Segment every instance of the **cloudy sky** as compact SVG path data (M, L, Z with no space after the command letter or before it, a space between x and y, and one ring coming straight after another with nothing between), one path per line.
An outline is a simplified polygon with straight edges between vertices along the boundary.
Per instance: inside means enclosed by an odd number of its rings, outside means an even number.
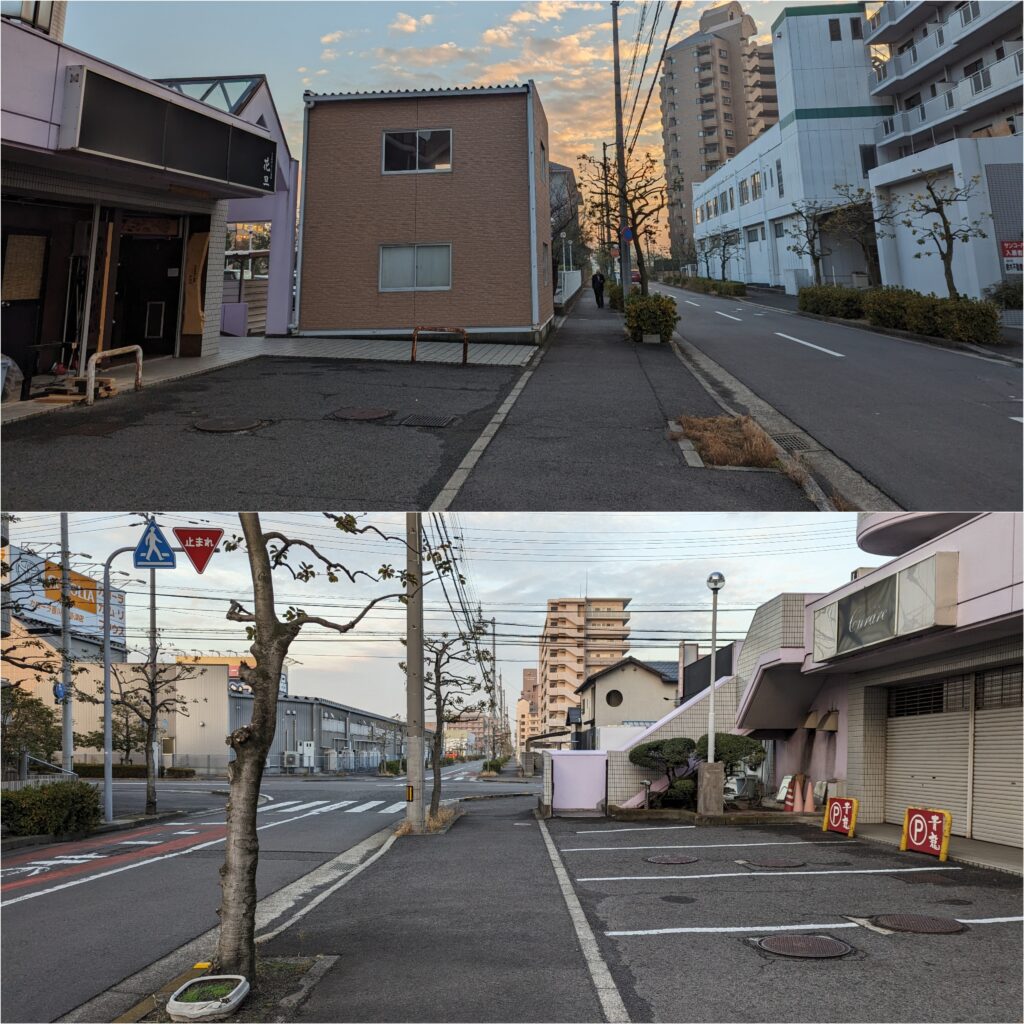
M534 78L548 116L553 159L575 167L578 153L600 153L601 142L614 140L614 108L610 4L588 0L540 0L536 2L388 2L190 2L77 0L69 5L66 42L150 78L266 73L295 156L301 153L302 91L331 92L512 83ZM672 2L646 5L644 33L634 83L643 62L648 32L658 15L652 55L642 82L635 117L639 117L674 8ZM628 81L643 4L627 1L620 6L620 32L624 83ZM655 87L638 145L660 151L660 108ZM673 44L695 30L703 2L683 0L671 37ZM746 4L764 37L785 3L755 0ZM638 91L634 84L625 95L627 119Z
M855 515L811 513L462 513L423 517L428 538L439 542L445 529L467 583L462 599L496 620L498 664L511 708L521 687L522 669L536 666L537 642L547 599L582 596L630 597L632 650L638 657L674 659L680 640L698 640L706 649L710 628L710 595L704 582L711 571L723 571L728 582L720 598L720 633L724 640L742 637L756 606L781 592L825 592L846 583L853 569L885 561L855 547ZM354 632L343 637L309 626L292 646L291 692L319 696L389 715L405 712L404 678L397 665L403 656L404 608L396 601L379 606ZM224 618L230 598L249 603L251 590L246 554L218 552L200 577L182 557L178 569L158 572L158 625L167 651L234 654L247 651L244 629ZM276 529L320 545L323 552L351 567L376 572L382 564L404 565L404 545L367 535L356 539L342 534L318 513L268 513L261 516L264 530ZM93 575L113 549L139 541L141 517L122 513L73 513L69 519L73 567ZM275 583L281 612L292 602L321 616L348 621L369 597L393 591L393 585L301 583L280 572ZM114 564L115 584L126 588L128 644L144 646L148 624L148 580L145 572L131 572L131 557L123 554ZM57 513L28 513L15 518L12 543L50 556L57 550L59 519ZM434 582L426 593L427 634L457 629L448 601L461 617L459 594ZM239 534L237 518L228 513L159 513L162 526L209 525ZM404 515L383 512L364 517L388 534L404 535Z

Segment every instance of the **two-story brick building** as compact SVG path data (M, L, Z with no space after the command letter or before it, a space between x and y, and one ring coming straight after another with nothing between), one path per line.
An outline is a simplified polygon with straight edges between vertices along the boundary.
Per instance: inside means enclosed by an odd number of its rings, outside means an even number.
M533 82L522 85L475 88L322 95L306 92L296 334L311 336L409 336L417 326L464 328L472 337L539 342L552 322L554 285L550 233L547 121Z

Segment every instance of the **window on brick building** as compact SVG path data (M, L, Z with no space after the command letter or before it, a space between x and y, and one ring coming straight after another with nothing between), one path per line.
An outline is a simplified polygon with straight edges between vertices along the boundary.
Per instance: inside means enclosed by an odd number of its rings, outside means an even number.
M383 173L425 173L451 170L451 129L422 129L411 131L387 131L383 133Z
M429 245L380 245L379 270L379 291L434 290L446 290L451 288L451 244L433 244Z

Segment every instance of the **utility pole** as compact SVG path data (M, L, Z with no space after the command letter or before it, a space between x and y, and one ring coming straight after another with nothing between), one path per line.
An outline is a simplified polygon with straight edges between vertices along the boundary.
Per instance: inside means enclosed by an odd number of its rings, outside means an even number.
M69 534L68 513L60 513L61 544L61 647L63 695L62 700L62 767L67 772L73 772L74 741L73 734L73 710L71 658L70 647L70 597Z
M616 283L615 261L611 254L612 242L611 217L611 204L607 156L608 142L603 142L603 180L604 184L603 201L603 223L605 234L605 246L608 257L608 267L611 283Z
M618 19L619 0L612 0L614 67L614 78L619 207L620 220L618 242L620 253L621 284L623 288L623 298L625 298L631 283L630 243L626 233L629 229L626 196L627 183L623 131Z
M9 583L4 583L0 592L0 634L6 640L11 634L11 613L10 588ZM0 547L8 548L10 542L10 524L11 518L8 512L1 512L0 517ZM8 559L13 562L12 556L8 552Z
M407 819L414 833L422 833L424 829L424 754L423 605L422 540L420 513L406 513L407 572L407 667Z
M492 650L491 673L491 715L492 719L491 730L492 739L491 746L491 754L493 760L497 755L495 749L497 745L498 724L495 718L497 691L498 686L496 664L496 618L492 617L491 621L492 631Z

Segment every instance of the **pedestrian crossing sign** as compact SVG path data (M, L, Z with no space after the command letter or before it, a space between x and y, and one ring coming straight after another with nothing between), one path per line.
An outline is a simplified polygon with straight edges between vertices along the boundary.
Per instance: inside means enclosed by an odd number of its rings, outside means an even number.
M174 551L155 520L148 520L133 555L134 567L138 569L176 568L176 561Z

